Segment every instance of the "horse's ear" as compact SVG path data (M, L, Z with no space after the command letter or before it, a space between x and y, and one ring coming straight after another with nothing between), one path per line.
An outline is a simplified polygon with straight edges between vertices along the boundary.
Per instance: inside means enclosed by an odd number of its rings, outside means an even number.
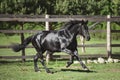
M84 22L83 18L82 21L83 22Z
M82 24L87 24L88 22L88 20L82 20L82 22L81 20Z
M81 21L83 25L85 21L82 19Z
M85 24L88 24L88 20L87 21L86 19Z

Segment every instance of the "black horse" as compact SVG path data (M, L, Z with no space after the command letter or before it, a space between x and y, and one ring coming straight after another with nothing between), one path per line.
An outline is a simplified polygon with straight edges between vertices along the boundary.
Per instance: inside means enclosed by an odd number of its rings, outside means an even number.
M72 20L68 22L63 26L63 28L57 31L41 31L36 34L29 37L24 40L23 44L19 44L13 45L12 49L16 52L17 52L23 49L31 42L32 42L32 44L35 48L37 52L37 53L34 58L34 68L36 72L40 70L39 69L37 65L38 58L42 59L40 61L41 63L44 67L47 73L51 73L51 72L46 66L44 62L43 55L43 54L45 51L49 51L53 53L54 52L64 52L68 53L71 57L70 56L70 61L67 62L67 66L65 67L68 67L73 63L74 57L77 59L85 70L89 70L84 63L83 63L78 55L77 45L77 41L76 38L78 34L82 35L88 42L90 39L90 37L87 24L88 22L89 21L79 20L81 21L77 20Z

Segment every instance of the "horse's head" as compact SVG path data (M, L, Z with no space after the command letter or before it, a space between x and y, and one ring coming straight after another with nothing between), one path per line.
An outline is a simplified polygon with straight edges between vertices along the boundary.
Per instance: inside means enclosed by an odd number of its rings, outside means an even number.
M82 35L88 42L90 39L90 35L88 30L88 26L87 25L88 21L82 20L80 24L78 25L80 25L79 34Z
M72 20L70 21L64 25L64 27L65 29L70 31L71 33L78 34L82 35L88 42L90 39L90 35L88 30L88 26L87 25L88 21L80 20Z

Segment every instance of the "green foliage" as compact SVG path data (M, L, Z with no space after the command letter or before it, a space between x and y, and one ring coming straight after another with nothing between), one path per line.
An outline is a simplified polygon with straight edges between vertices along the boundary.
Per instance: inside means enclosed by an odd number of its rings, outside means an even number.
M87 1L81 0L1 0L0 3L0 13L3 14L35 14L33 15L38 14L63 14L78 15L78 14L83 15L106 15L110 14L113 15L117 15L117 17L120 13L119 7L120 5L120 1L118 0L111 0L113 1L109 0L85 0Z
M120 16L120 0L85 0L87 1L83 0L0 0L0 14L13 14L20 15L24 14L33 15L41 15L45 14L60 15L107 15L109 14L113 16ZM19 24L16 22L0 22L0 29L15 29L13 30L19 29ZM36 29L43 30L44 28L44 23L26 23L24 24L25 28L23 29ZM52 23L53 29L59 29L61 27L61 23ZM119 28L120 24L116 22L111 25L114 26L112 29L119 30ZM106 23L102 23L95 29L105 29L106 27ZM105 34L99 37L100 38L105 38ZM118 37L116 34L116 38Z

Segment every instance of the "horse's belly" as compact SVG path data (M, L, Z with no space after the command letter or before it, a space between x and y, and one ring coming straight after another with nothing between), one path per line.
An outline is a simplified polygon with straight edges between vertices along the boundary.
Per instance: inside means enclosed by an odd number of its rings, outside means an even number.
M60 52L61 50L60 43L57 41L45 41L43 45L45 50L48 50L52 52Z
M50 51L53 52L61 52L61 49L58 47L59 48L55 47L51 46L51 47L45 49Z

